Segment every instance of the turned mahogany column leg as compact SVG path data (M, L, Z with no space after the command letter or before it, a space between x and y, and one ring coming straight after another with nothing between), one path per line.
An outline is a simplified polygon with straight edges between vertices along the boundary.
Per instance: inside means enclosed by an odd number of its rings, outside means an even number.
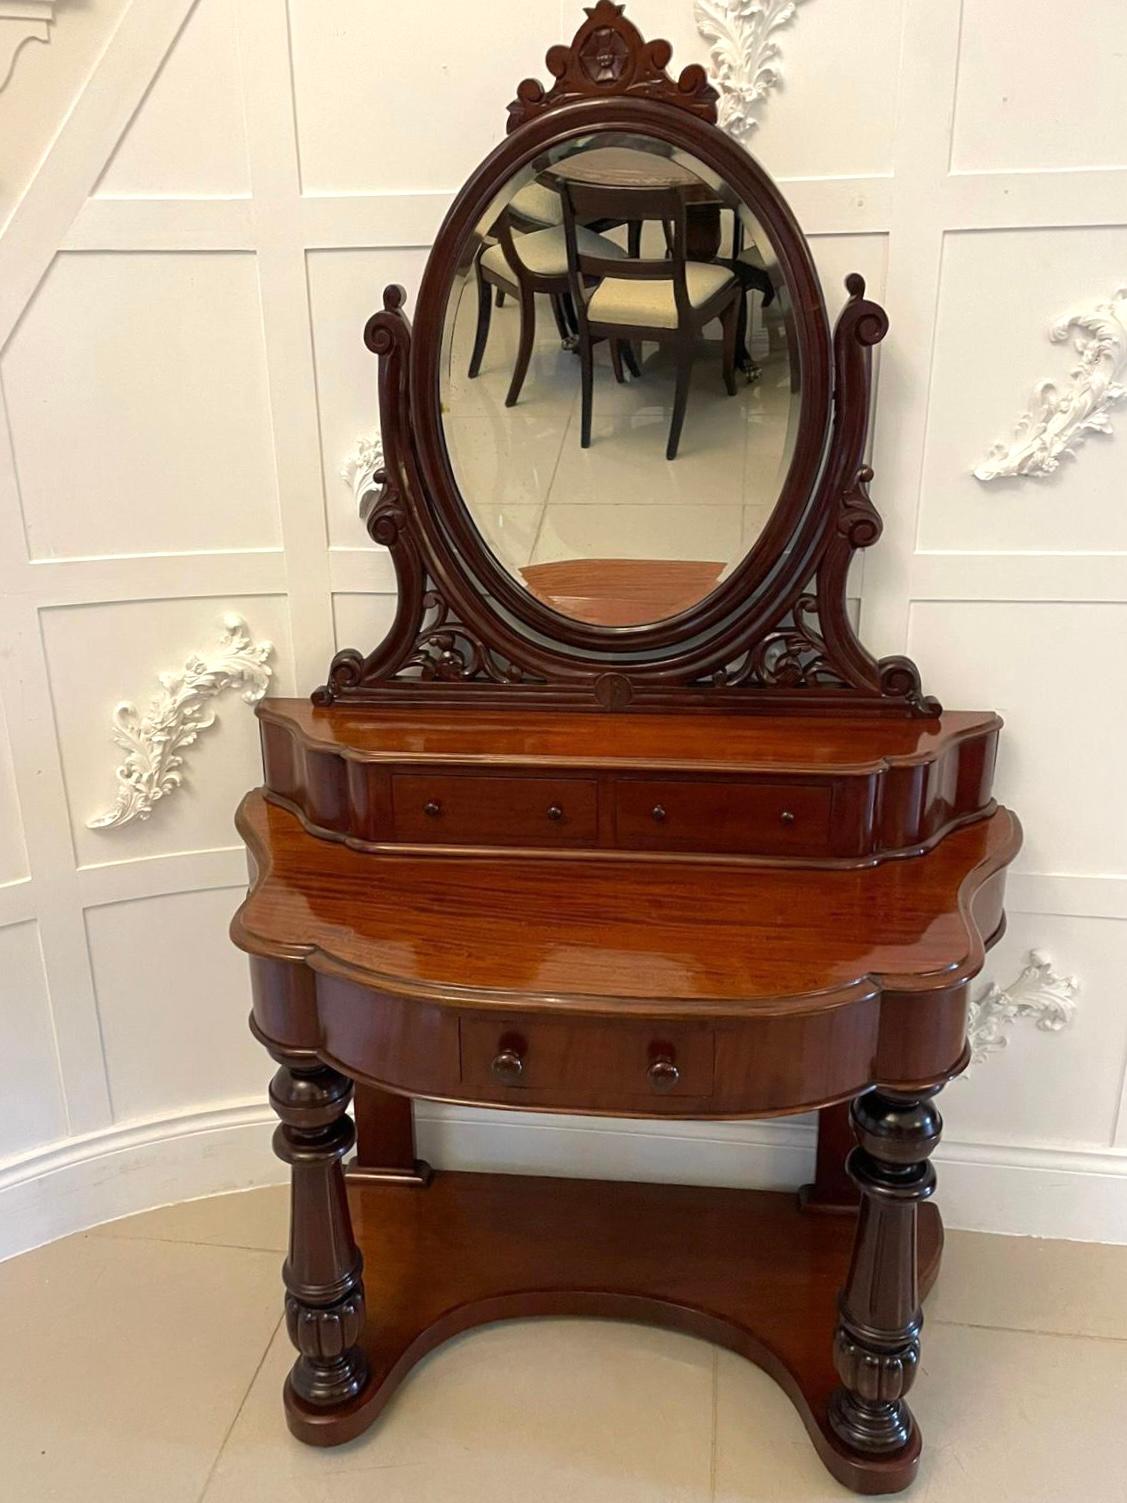
M362 1258L354 1240L341 1163L355 1141L355 1131L346 1111L352 1092L351 1081L306 1051L292 1052L270 1046L270 1052L281 1066L270 1085L270 1103L281 1120L272 1140L276 1154L292 1168L290 1250L283 1269L287 1330L299 1354L286 1386L306 1404L329 1410L359 1393L367 1375L366 1359L358 1343L365 1324Z
M917 1224L919 1204L935 1190L935 1171L928 1159L939 1141L942 1120L932 1101L937 1089L909 1094L877 1088L854 1100L851 1119L859 1143L849 1155L848 1170L861 1191L862 1201L849 1275L839 1301L839 1321L835 1334L834 1362L842 1384L830 1398L829 1422L836 1435L854 1450L877 1455L898 1450L911 1440L915 1422L905 1400L914 1378L919 1356L919 1335L922 1324L917 1268Z

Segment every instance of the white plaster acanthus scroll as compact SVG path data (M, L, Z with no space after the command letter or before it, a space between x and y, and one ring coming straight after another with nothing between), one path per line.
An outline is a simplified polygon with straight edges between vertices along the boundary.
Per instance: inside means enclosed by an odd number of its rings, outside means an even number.
M231 612L222 617L224 633L217 647L202 655L191 655L180 672L160 674L161 690L143 716L132 702L119 702L113 713L114 739L128 754L116 773L119 785L117 799L112 809L87 821L89 829L119 828L134 819L147 820L157 802L176 792L183 782L183 753L216 720L207 703L229 688L238 688L245 703L255 705L266 692L272 673L267 661L275 649L269 641L254 643L245 619Z
M694 18L699 32L710 45L711 78L720 92L719 125L737 138L748 136L760 124L755 113L764 104L771 90L782 85L779 61L782 52L774 38L776 33L794 21L801 0L694 0Z
M1051 380L1041 381L1034 389L1031 407L1019 420L1011 444L997 443L973 473L981 482L1016 476L1047 477L1056 471L1063 456L1074 454L1090 433L1112 434L1109 410L1127 395L1127 288L1118 289L1111 300L1064 316L1050 328L1051 342L1065 343L1072 329L1079 331L1073 345L1080 361L1070 373L1071 387L1062 394Z
M13 73L17 56L24 44L32 40L49 42L54 18L53 13L57 0L0 0L0 91L5 87Z
M375 474L384 467L384 459L381 437L377 435L370 438L359 438L353 452L340 468L340 476L351 486L358 510L362 512L365 496L376 487Z
M1076 977L1065 977L1055 971L1048 957L1041 951L1033 950L1024 969L1010 985L1003 989L992 983L978 999L971 1002L968 1029L972 1065L980 1063L1008 1045L1006 1031L1018 1018L1033 1018L1041 1031L1056 1033L1069 1026L1074 1015L1080 983Z

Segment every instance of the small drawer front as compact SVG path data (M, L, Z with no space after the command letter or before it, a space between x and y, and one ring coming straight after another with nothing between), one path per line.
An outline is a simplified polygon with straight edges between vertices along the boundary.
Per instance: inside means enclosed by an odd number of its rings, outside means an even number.
M597 790L594 780L402 774L391 779L395 838L408 843L556 847L583 847L595 845L597 825Z
M616 844L624 849L756 854L828 855L832 789L816 785L730 783L665 780L621 780L615 787Z
M608 1108L618 1101L629 1103L638 1098L658 1102L664 1097L707 1098L713 1090L714 1038L709 1026L665 1028L659 1025L598 1021L469 1017L461 1020L461 1069L463 1085L476 1095L501 1100L533 1095L566 1105Z

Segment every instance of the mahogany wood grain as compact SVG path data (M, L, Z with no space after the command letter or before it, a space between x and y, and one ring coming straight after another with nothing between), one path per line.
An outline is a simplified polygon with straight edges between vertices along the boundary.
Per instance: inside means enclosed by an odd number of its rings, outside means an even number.
M1020 845L1020 825L1008 809L953 833L926 856L864 868L835 869L642 862L614 866L578 857L568 862L459 855L436 862L420 856L364 853L312 838L293 815L253 793L244 800L237 822L259 870L254 888L234 921L233 936L244 950L281 959L310 957L316 967L394 994L487 1007L519 1000L523 1010L726 1017L840 1005L887 991L907 997L950 989L978 973L986 941L1001 923L1004 870Z
M919 1456L919 1429L908 1450L883 1458L861 1457L843 1445L828 1426L828 1402L837 1382L832 1360L836 1297L848 1270L855 1218L805 1218L787 1194L693 1187L439 1172L425 1194L405 1194L389 1188L349 1185L355 1235L364 1255L369 1325L362 1343L369 1371L366 1385L353 1401L329 1412L306 1403L287 1384L286 1413L294 1435L316 1445L347 1442L373 1422L416 1361L460 1331L508 1317L579 1315L645 1321L714 1341L757 1363L779 1382L797 1407L827 1467L844 1485L866 1493L897 1491L912 1481ZM942 1236L938 1214L928 1205L920 1222L920 1286L926 1293L937 1272Z
M830 845L832 787L805 784L792 780L787 783L654 779L621 780L615 787L615 823L618 846L633 850L687 850L700 852L796 855L820 855Z
M1003 721L993 712L946 711L928 720L898 719L864 715L833 717L794 712L785 715L755 716L735 711L703 717L666 712L590 716L578 711L543 711L533 716L519 704L482 710L469 695L457 708L403 705L317 707L300 698L267 698L255 710L263 727L277 727L311 748L360 762L397 763L422 760L581 767L609 764L624 768L764 772L794 771L875 773L928 766L962 743L995 740Z
M391 791L395 839L405 843L434 844L466 843L563 848L595 845L597 834L597 786L594 780L543 776L509 780L490 776L454 775L447 772L392 773Z
M297 813L311 832L362 846L465 846L563 851L597 849L619 860L640 849L692 860L709 854L788 855L807 862L858 863L925 850L962 822L988 814L1000 720L991 714L948 713L933 721L785 716L650 714L591 716L576 713L455 710L391 707L358 712L342 705L318 710L303 701L273 699L258 706L269 795ZM638 797L633 779L662 776L709 785L700 819L634 824L622 839L616 832L616 808ZM525 787L520 780L553 777L591 779L598 818L574 816L555 824L547 822L543 783ZM417 811L433 800L450 807L450 774L471 779L456 801L468 810L462 821L420 815L409 826L401 820L395 789L407 775L433 780L417 801ZM806 809L799 821L780 823L784 811L800 812L784 795L789 788ZM829 819L808 817L813 796L829 803ZM761 799L762 817L746 814ZM678 799L695 800L687 786Z
M823 1108L819 1111L815 1174L814 1180L802 1186L799 1193L800 1204L804 1210L837 1214L856 1210L860 1202L860 1194L846 1167L846 1161L855 1141L851 1124L849 1106L843 1101Z
M354 1093L354 1114L357 1136L355 1157L344 1167L348 1180L365 1180L409 1186L425 1187L431 1180L431 1166L416 1156L412 1104L408 1097L383 1091L373 1086L358 1085Z
M660 620L692 607L716 586L725 563L688 560L630 559L576 559L529 565L520 569L521 576L534 595L559 612L580 621L606 626L628 626Z

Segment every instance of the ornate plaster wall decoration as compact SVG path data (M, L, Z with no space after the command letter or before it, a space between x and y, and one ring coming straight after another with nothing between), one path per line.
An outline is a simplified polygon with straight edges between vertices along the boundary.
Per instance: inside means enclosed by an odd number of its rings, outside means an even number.
M17 55L26 42L33 40L50 41L50 29L54 20L53 13L57 0L0 0L0 91L5 87L13 73Z
M89 829L119 828L135 819L147 820L157 802L173 794L182 785L183 751L196 741L200 733L215 723L215 715L207 703L228 689L238 688L245 703L256 704L265 694L273 671L267 662L274 650L270 641L254 642L245 619L229 612L222 617L224 631L218 646L202 654L191 654L181 671L159 675L160 690L143 716L132 702L119 702L113 713L113 738L128 754L116 771L119 787L115 804L108 811L87 821Z
M973 473L981 481L1020 476L1042 478L1056 472L1064 455L1073 455L1090 433L1113 433L1108 410L1122 400L1127 390L1127 287L1118 289L1110 300L1066 315L1051 326L1049 337L1054 344L1066 342L1072 329L1079 331L1073 345L1080 361L1070 373L1071 387L1062 394L1052 380L1040 381L1034 389L1030 409L1021 416L1010 444L997 443Z
M774 35L794 21L801 0L694 0L694 18L699 32L710 45L711 78L720 92L719 125L738 139L748 136L759 124L756 114L773 90L782 84L779 62L782 53Z
M1040 950L1031 950L1026 965L1017 978L1003 990L993 982L979 998L971 1002L968 1029L972 1065L981 1063L991 1055L1008 1046L1007 1030L1018 1018L1033 1018L1041 1031L1058 1033L1071 1024L1081 984L1076 977L1065 977L1055 971L1049 958Z
M378 488L374 476L383 468L384 460L381 437L377 435L359 438L352 453L340 468L339 474L352 488L358 510L362 513L364 497L371 491Z

